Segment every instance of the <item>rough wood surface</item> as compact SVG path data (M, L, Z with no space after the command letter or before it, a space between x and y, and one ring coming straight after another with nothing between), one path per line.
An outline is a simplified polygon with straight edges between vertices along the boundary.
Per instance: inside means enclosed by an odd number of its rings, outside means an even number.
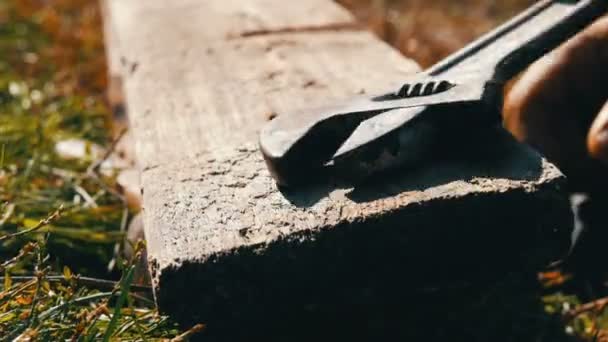
M499 129L480 135L471 135L458 154L439 158L431 165L379 177L380 181L352 185L329 183L289 193L279 191L271 180L255 144L259 127L277 113L317 105L358 94L373 94L397 87L406 75L416 71L418 66L358 27L346 11L330 1L238 0L108 0L107 23L116 34L110 55L118 56L144 191L144 220L152 278L158 305L184 324L209 322L209 334L219 339L263 333L294 339L293 325L310 323L309 333L339 315L373 315L381 312L388 325L388 306L403 302L404 287L448 280L496 267L498 260L517 268L526 260L536 266L563 252L571 227L571 213L561 188L564 179L560 172L536 153L519 144ZM261 323L276 320L281 327Z

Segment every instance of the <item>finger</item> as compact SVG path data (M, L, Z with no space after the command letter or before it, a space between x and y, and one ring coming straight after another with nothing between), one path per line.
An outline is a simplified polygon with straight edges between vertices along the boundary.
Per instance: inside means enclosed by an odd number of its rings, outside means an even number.
M533 64L512 87L505 97L505 105L503 110L505 127L511 131L519 140L527 142L542 152L549 159L556 163L568 175L583 175L585 169L589 169L587 144L589 128L594 117L605 103L608 93L605 86L608 82L608 47L608 18L602 18L549 54Z
M570 164L574 167L581 164L575 159L586 154L585 139L587 128L577 129L578 114L583 111L582 106L573 100L578 98L572 95L571 84L568 78L568 66L572 61L567 54L570 46L559 49L544 57L532 65L513 86L506 97L503 111L505 127L517 138L530 144L559 166L565 171L571 169Z
M551 53L536 62L529 68L506 96L504 109L505 125L519 137L525 139L524 133L534 133L546 130L546 121L560 119L559 115L576 115L580 118L582 112L597 113L608 95L604 86L608 80L608 68L604 68L608 60L608 17L604 17L567 42ZM539 112L530 110L548 107L561 110L543 111ZM588 117L583 120L590 124L592 118ZM530 127L520 127L522 124Z
M608 165L608 103L606 103L592 124L587 140L588 149L591 156L596 159L600 160Z

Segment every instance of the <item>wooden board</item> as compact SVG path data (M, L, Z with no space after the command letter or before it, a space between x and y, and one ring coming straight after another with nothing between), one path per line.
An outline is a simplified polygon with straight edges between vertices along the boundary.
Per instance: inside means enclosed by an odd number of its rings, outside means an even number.
M308 332L320 331L339 314L342 318L384 312L386 325L400 316L385 308L406 301L404 288L467 277L501 267L535 267L565 252L572 223L568 202L561 189L564 179L560 172L535 152L519 144L499 128L483 134L465 133L470 138L450 156L414 170L399 172L356 185L324 184L289 193L279 191L269 176L255 144L260 127L276 113L323 104L346 97L395 89L406 76L418 70L417 65L358 27L346 11L330 1L238 0L108 0L107 23L116 34L108 49L119 59L144 194L144 223L155 295L160 308L184 324L209 323L209 336L235 338L263 334L293 338L299 324L307 324ZM281 326L267 325L270 320ZM331 329L341 330L334 322Z

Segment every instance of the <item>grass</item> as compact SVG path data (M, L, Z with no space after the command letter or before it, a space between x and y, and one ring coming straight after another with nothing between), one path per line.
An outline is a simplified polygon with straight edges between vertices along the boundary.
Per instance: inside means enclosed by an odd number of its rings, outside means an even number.
M131 258L124 259L122 253L115 253L115 245L125 243L125 223L135 213L127 205L117 186L115 177L118 170L105 167L101 173L97 167L104 157L94 153L95 147L110 148L113 140L112 117L105 99L106 73L99 10L95 1L75 0L0 0L0 143L0 261L0 270L3 274L0 289L0 339L21 341L40 340L108 341L113 340L180 340L200 329L182 332L166 317L159 314L150 298L151 292L149 286L132 284L145 244L138 243ZM56 150L57 144L70 139L85 143L85 154L77 158L67 158Z
M169 318L159 314L150 298L150 286L134 281L145 246L144 242L135 243L131 257L126 258L114 247L125 243L125 224L136 212L128 206L116 183L117 170L105 167L102 172L97 167L106 157L95 153L97 146L110 151L117 135L112 125L112 117L105 96L107 83L99 9L93 0L0 0L0 168L0 340L30 341L35 340L111 341L116 340L184 340L203 329L202 324L181 332ZM508 17L531 0L490 1L473 0L449 1L339 0L349 7L381 37L427 66ZM561 329L566 335L589 341L606 339L608 323L607 301L596 294L580 294L588 282L558 269L539 274L538 291L517 287L516 281L502 285L503 289L461 308L474 321L501 306L525 315L528 301L545 309L540 321L559 321L559 325L524 326L520 329ZM86 153L78 158L67 158L56 150L57 144L70 139L84 142ZM555 335L541 331L539 341L554 341L545 337Z

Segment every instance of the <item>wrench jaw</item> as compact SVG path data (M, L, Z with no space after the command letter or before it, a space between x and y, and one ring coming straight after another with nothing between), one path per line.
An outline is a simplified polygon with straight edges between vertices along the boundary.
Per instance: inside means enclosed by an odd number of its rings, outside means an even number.
M362 98L340 105L302 112L282 114L267 124L261 131L259 137L259 146L271 174L278 184L284 186L310 182L311 174L319 171L362 122L392 108L374 99Z
M311 178L320 172L323 166L356 128L360 122L346 115L329 116L325 119L301 129L289 131L282 130L280 125L269 125L261 131L259 144L267 166L272 176L280 186L290 186L310 182ZM291 115L284 115L285 119L297 120L297 116ZM361 113L361 115L373 115L370 113Z
M400 167L411 167L421 160L424 155L428 155L436 135L436 126L423 118L424 114L433 108L431 107L415 107L413 108L398 109L382 114L387 120L382 120L383 118L369 120L361 124L349 139L341 147L331 159L331 163L338 173L352 182L357 182L379 172ZM413 117L407 123L394 129L388 129L392 121L399 121L405 117ZM374 140L370 138L376 134Z
M418 159L405 156L403 151L408 151L407 155L416 155L418 150L424 150L424 148L410 148L420 141L422 146L429 146L424 140L431 140L435 130L445 122L469 124L471 128L476 126L475 121L480 123L499 122L502 93L502 84L490 82L476 73L463 73L455 77L441 78L430 76L414 79L406 83L397 93L391 94L392 98L402 98L409 90L409 95L405 99L416 106L400 106L379 114L361 123L337 151L332 158L336 163L348 160L361 160L368 164L367 156L378 154L370 151L385 150L381 154L387 151L398 151L402 158L409 159ZM412 83L416 89L424 89L429 85L439 87L440 91L429 95L421 93L416 96L417 90L412 88ZM385 146L384 150L377 146Z
M365 121L332 158L330 163L343 175L349 174L349 180L358 181L382 172L399 169L405 171L417 168L431 160L441 159L442 151L449 150L457 150L463 134L474 135L490 126L500 125L500 112L494 102L478 101L469 101L422 107L399 109L384 114L402 118L409 116L413 117L402 125L393 130L379 134L374 140L354 142L357 136L364 137L368 135L362 127L370 123ZM376 121L376 117L367 121Z
M373 117L391 112L395 107L407 105L413 101L405 101L394 92L375 97L353 100L342 105L296 113L281 114L262 128L259 137L259 146L271 175L280 186L292 186L310 182L329 163L340 148L351 136L362 123ZM366 141L375 140L373 133L369 133ZM396 120L389 120L393 125Z
M437 78L422 73L412 77L398 91L371 98L364 98L348 102L343 105L297 113L280 115L264 127L260 133L259 145L272 176L280 186L295 186L308 183L313 179L319 179L330 169L341 170L345 177L350 173L369 174L376 170L392 163L393 156L397 156L398 164L406 160L418 160L418 155L424 152L436 124L434 120L426 117L446 106L451 107L461 104L477 105L484 100L486 90L484 81L467 77L464 84L458 79L449 80ZM454 115L453 111L445 115Z

